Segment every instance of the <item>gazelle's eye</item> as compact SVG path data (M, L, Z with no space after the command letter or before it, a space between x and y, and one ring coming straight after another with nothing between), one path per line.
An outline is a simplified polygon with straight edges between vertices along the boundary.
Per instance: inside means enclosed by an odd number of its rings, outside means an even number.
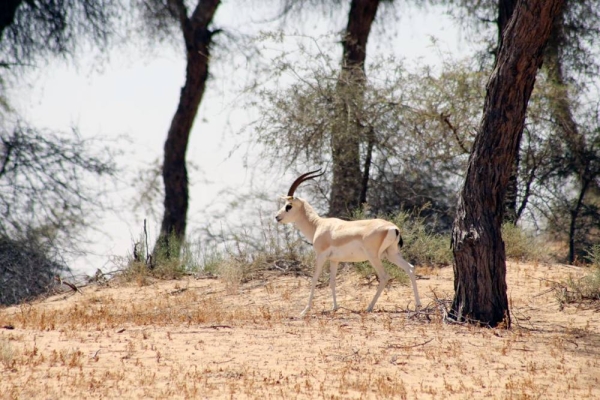
M288 212L292 209L292 205L291 204L287 204L285 208L286 212Z

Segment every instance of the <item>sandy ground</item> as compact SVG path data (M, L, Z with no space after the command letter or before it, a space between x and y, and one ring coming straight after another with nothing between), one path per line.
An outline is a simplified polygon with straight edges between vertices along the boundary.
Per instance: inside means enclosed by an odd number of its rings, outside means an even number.
M424 303L432 304L430 318L406 312L407 305L413 306L411 288L392 283L381 297L373 314L362 313L375 291L375 283L369 283L346 267L338 277L338 302L343 308L334 313L326 311L331 307L330 291L324 284L318 289L313 310L306 318L297 317L308 297L308 278L277 275L239 285L212 279L187 279L175 281L157 281L141 286L135 283L84 287L81 293L62 294L32 304L0 309L0 399L124 398L293 398L510 399L600 399L600 306L592 304L567 305L561 311L552 282L583 274L580 268L509 263L507 276L514 324L511 330L444 324L435 299L452 299L452 269L420 270L418 284Z

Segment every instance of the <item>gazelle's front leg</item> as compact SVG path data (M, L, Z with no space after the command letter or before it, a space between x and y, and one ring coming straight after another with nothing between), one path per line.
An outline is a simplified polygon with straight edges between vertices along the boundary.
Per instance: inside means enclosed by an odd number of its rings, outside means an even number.
M311 289L307 306L301 313L300 316L304 316L308 312L312 306L312 302L316 285L318 279L321 274L324 263L326 259L322 257L317 256L315 267L315 271L312 280L311 285Z
M338 266L338 262L336 262L330 261L330 287L332 291L333 304L332 311L334 311L338 309L338 307L336 299L336 275Z

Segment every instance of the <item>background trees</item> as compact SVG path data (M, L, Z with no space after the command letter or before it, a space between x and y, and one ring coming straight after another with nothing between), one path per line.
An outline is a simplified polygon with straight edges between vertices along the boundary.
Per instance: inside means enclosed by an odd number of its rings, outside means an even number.
M106 193L108 178L113 178L116 171L114 157L116 153L100 140L83 139L75 129L70 135L33 126L21 118L11 107L11 103L2 90L0 105L0 253L2 267L0 285L0 304L11 304L43 293L53 284L55 274L69 272L64 261L67 255L81 251L82 240L78 237L84 229L89 228L93 215L105 208L107 202L102 200ZM113 0L11 1L0 4L0 86L3 90L15 77L56 56L73 61L80 46L91 43L103 48L108 44L117 15L118 2Z
M598 58L597 43L600 26L598 1L566 1L556 21L544 55L541 82L544 88L533 92L533 107L528 112L527 122L524 127L525 141L517 157L505 202L505 216L515 224L526 216L526 223L532 222L554 236L569 243L567 260L571 263L585 255L585 249L600 238L589 224L591 220L597 220L597 197L598 185L594 166L597 155L586 143L595 141L597 113L597 84ZM476 27L471 34L488 38L485 52L480 52L483 59L490 58L486 54L495 54L502 40L502 32L516 2L511 0L493 0L481 2L462 0L450 3L457 6L450 9L463 23ZM581 179L583 173L588 175L590 184L585 184L588 179ZM559 217L569 214L569 218Z
M395 29L407 22L415 9L410 3L367 1L297 2L273 2L278 7L231 13L231 5L210 1L139 0L132 3L131 15L117 12L118 2L30 2L20 3L26 11L35 3L38 12L44 4L59 8L70 3L77 11L62 18L67 22L76 20L83 33L76 47L69 45L79 31L70 30L61 48L65 53L47 52L74 60L75 49L87 49L96 31L99 44L108 44L115 24L134 21L144 39L165 44L147 53L164 58L167 46L183 51L185 82L177 97L178 107L164 119L171 124L156 129L168 132L160 162L151 166L162 175L163 185L151 186L163 201L158 242L166 241L173 232L178 242L197 233L189 228L205 227L197 241L206 243L221 231L220 237L238 237L258 224L257 200L268 209L285 176L323 166L328 170L328 178L304 189L322 212L347 218L357 211L369 217L403 210L418 213L432 232L449 234L456 211L456 200L482 116L485 86L506 36L502 36L517 1L437 1L446 9L478 29L468 31L463 47L484 40L477 57L446 54L435 41L426 53L440 55L432 66L421 60L402 59L405 44L412 41L410 32L400 37ZM596 31L593 1L567 2L556 33L544 54L544 65L531 99L511 177L515 195L505 198L511 221L534 233L571 245L571 251L559 249L575 263L598 235L597 156L597 95L594 88L593 66ZM234 141L229 159L240 159L237 174L247 179L225 194L196 200L213 190L209 183L193 189L192 183L199 176L185 165L188 160L205 169L204 141L228 131L240 133L226 137L226 148ZM111 168L110 159L101 157L104 151L86 153L77 145L84 140L77 136L68 143L87 160L97 159ZM24 52L5 45L2 54L4 65L14 65ZM145 89L157 86L176 73L172 71L143 83ZM7 131L5 143L9 143L17 125L31 132L31 126L16 119ZM145 148L130 147L145 163L157 157ZM221 179L218 166L213 173L200 179L217 182ZM126 240L130 241L141 222L131 222ZM219 58L224 54L239 57L236 66ZM72 175L92 177L96 172L82 168ZM20 7L12 14L6 10L4 21L19 18ZM248 28L245 42L237 42L240 27ZM32 137L54 140L55 136L42 131ZM218 129L203 120L227 120ZM92 214L73 207L78 213L73 220ZM236 149L255 147L247 155ZM6 24L2 38L7 38L10 26ZM17 63L34 65L35 58ZM419 13L433 12L434 8L424 8ZM82 199L103 199L99 194ZM265 67L255 75L257 63ZM131 108L144 108L132 100ZM48 209L58 210L58 200ZM583 22L581 16L588 13L590 18ZM49 35L34 40L51 40ZM90 20L99 26L86 26Z
M72 60L78 49L88 45L103 48L108 44L123 6L120 0L63 0L59 1L45 0L6 0L0 6L0 63L6 67L31 66L37 62L51 56L57 56Z

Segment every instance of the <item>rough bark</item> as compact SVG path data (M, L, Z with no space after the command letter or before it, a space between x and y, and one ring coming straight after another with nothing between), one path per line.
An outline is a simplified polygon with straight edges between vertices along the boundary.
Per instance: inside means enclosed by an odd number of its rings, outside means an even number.
M511 18L517 4L518 0L498 0L498 17L497 21L498 33L498 43L495 54L497 59L499 51L503 44L503 35L508 24Z
M518 176L520 159L518 151L513 163L504 201L504 221L516 224L518 220L517 206L518 188ZM497 63L498 53L503 44L503 35L517 4L517 0L499 0L498 5L498 17L497 21L498 35L498 45L495 54Z
M190 133L205 90L210 58L210 48L213 32L209 28L220 1L216 0L200 0L191 16L188 17L183 0L171 0L169 4L173 13L178 16L185 43L187 60L185 84L181 90L178 107L172 120L164 147L163 178L165 191L164 210L160 234L154 250L155 257L158 251L164 251L163 255L168 258L177 257L179 252L178 245L169 244L170 238L175 238L179 244L184 239L186 229L188 205L188 179L186 165L186 154Z
M536 75L543 59L543 50L551 31L553 20L560 10L564 0L520 0L504 33L502 46L499 50L497 64L488 82L482 120L471 152L465 181L461 190L452 235L452 245L454 258L455 292L450 317L460 321L474 322L482 325L497 326L502 323L510 327L509 306L507 296L505 250L501 235L504 199L513 163L518 152L527 105L534 85Z
M336 123L333 129L331 136L333 175L329 208L329 215L341 217L349 217L352 211L360 207L362 194L366 189L360 167L360 145L361 141L360 108L365 77L364 64L366 56L366 47L371 28L380 0L353 0L350 8L347 27L342 41L343 49L343 58L341 71L338 83L339 103L337 107Z

